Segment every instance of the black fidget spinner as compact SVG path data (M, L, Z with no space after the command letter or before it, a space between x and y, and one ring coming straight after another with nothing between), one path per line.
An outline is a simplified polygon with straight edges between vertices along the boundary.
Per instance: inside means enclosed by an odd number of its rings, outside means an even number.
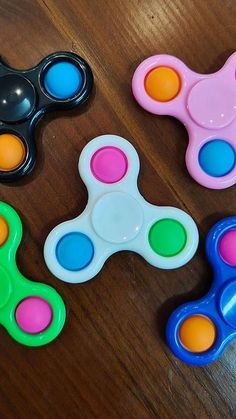
M69 52L56 52L43 59L39 64L32 68L27 70L16 70L11 68L1 61L0 64L0 182L8 182L15 181L27 174L33 169L36 159L36 150L34 138L34 130L35 126L41 117L48 112L54 110L64 110L73 108L78 106L87 100L91 92L93 85L93 77L91 69L84 59L73 53Z

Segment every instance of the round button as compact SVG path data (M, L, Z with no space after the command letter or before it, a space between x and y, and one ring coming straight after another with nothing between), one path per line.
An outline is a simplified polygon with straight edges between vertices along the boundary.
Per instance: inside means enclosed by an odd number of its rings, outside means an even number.
M111 243L123 243L131 240L135 238L141 229L143 221L143 214L141 206L134 198L127 194L122 192L112 192L101 197L97 202L92 213L92 224L97 234L103 239Z
M200 149L199 156L199 163L202 169L209 175L214 177L218 177L225 176L232 171L235 165L235 152L233 148L229 143L224 140L217 139L208 142Z
M23 162L25 160L26 152L24 145L20 138L12 134L1 134L0 137L0 171L12 171L18 168Z
M195 314L185 319L180 326L179 331L179 338L180 342L184 348L190 352L197 353L201 353L206 351L210 349L213 345L215 341L216 337L216 329L214 324L211 319L203 315Z
M184 248L186 244L187 238L186 230L180 222L176 220L172 219L162 219L153 224L149 232L149 243L154 252L161 256L168 257L172 257L178 255Z
M177 96L179 92L181 87L181 83L180 78L178 74L174 69L169 67L162 66L152 69L147 75L145 79L145 88L149 96L155 100L162 102L166 102L172 100Z
M0 246L4 245L8 238L9 234L9 228L7 223L5 219L1 216L0 217Z
M36 102L36 95L34 87L31 82L24 77L19 75L10 74L5 76L0 77L0 120L8 123L21 121L28 118L34 109Z
M91 160L91 170L95 178L104 183L112 184L117 182L121 180L125 175L127 171L128 167L128 161L126 156L123 151L116 147L110 146L106 146L96 151Z
M52 320L53 315L51 307L47 301L39 297L28 297L19 303L16 309L15 315L18 326L25 332L31 334L36 334L41 332L48 328Z
M72 271L79 271L87 267L91 262L93 258L94 254L94 247L92 242L88 236L82 233L78 232L72 232L62 237L58 243L56 249L56 256L59 263L63 268Z
M65 61L61 61L50 65L45 71L43 83L46 90L48 94L54 98L62 100L67 100L71 98L77 94L81 88L83 82L81 73L77 66L71 62Z
M236 94L235 89L224 81L221 81L216 78L209 79L205 79L198 82L191 90L188 97L187 106L192 119L199 125L205 128L221 128L226 126L232 122L236 115Z
M220 299L220 309L223 317L226 322L232 327L236 329L236 281L235 279L231 281L223 288L223 290Z
M226 232L221 239L219 245L219 251L222 258L226 263L234 267L236 267L236 230L233 230Z

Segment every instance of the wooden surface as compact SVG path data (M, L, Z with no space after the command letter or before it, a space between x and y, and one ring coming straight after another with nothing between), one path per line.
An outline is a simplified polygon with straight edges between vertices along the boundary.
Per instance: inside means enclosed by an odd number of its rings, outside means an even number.
M53 114L43 119L37 128L38 157L36 169L24 182L15 186L0 186L0 197L15 207L22 216L25 234L18 256L21 271L28 277L54 286L64 298L68 311L67 323L60 337L48 346L36 349L26 348L14 342L2 328L0 332L0 418L100 418L104 419L183 418L236 418L235 388L236 376L236 346L233 342L219 361L206 368L191 368L178 361L170 352L165 343L164 332L167 319L173 309L183 302L202 296L210 286L212 274L204 255L204 242L208 230L220 217L236 214L236 186L224 191L213 191L205 189L194 182L187 173L184 158L187 142L187 134L180 122L168 117L156 117L139 108L132 97L130 86L133 71L141 60L155 53L169 53L177 56L198 72L217 71L235 49L236 29L236 0L105 0L0 0L1 55L11 65L20 68L33 66L49 53L59 50L71 50L83 56L92 67L96 86L93 97L82 113L77 111ZM73 286L57 280L49 273L44 263L42 252L44 241L50 229L60 222L78 215L86 205L87 192L77 172L77 163L81 150L90 139L105 133L113 133L123 136L132 142L139 152L141 163L139 187L146 199L155 204L176 206L186 210L194 217L199 226L201 243L196 256L186 267L173 271L162 271L150 266L138 255L126 252L112 256L99 275L87 284Z

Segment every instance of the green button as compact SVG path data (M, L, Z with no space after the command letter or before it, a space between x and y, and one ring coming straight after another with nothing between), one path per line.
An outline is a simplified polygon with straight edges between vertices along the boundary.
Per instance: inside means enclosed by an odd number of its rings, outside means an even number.
M156 222L151 228L149 232L149 242L152 249L158 254L165 257L172 257L178 255L184 248L186 244L187 239L187 235L185 229L181 223L176 220L172 219L162 219Z

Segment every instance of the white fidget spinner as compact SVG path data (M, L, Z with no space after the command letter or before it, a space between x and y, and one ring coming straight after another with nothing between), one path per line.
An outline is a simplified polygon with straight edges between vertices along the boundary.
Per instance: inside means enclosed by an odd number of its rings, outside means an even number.
M64 281L72 283L82 283L92 278L98 273L109 256L116 252L126 250L137 252L153 266L165 269L177 268L187 263L193 256L197 248L199 239L197 227L192 218L182 210L172 207L158 207L147 202L140 193L137 186L137 179L140 167L138 154L135 149L127 140L115 135L102 135L94 139L86 145L81 154L79 162L79 172L88 190L88 203L83 213L74 219L63 223L54 228L46 239L44 250L44 255L47 266L54 275Z

